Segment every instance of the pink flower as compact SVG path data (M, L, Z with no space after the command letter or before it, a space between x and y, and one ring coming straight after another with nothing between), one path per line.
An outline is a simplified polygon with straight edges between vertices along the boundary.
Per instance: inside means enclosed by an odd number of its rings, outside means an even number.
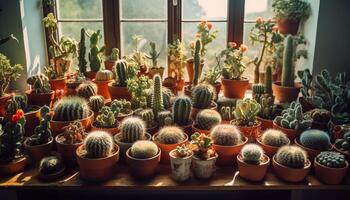
M242 44L241 44L239 49L240 49L241 52L244 52L248 50L248 47L246 45Z

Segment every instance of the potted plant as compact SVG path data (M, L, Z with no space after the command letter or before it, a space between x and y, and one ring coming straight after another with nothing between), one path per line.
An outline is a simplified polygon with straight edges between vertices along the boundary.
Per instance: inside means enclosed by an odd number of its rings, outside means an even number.
M219 113L217 111L209 109L204 109L197 114L195 121L192 126L192 133L199 133L207 135L209 135L210 130L217 125L221 123L221 117Z
M67 96L71 96L76 95L76 88L82 83L86 81L86 79L84 75L80 73L73 75L68 78L66 82L66 91L65 95Z
M204 73L203 82L211 85L215 88L215 90L218 98L218 94L220 93L221 88L221 84L222 83L218 82L219 77L220 79L222 68L221 70L221 65L220 60L221 60L219 56L216 56L216 59L217 63L215 67L211 68L210 68Z
M34 135L31 136L27 138L24 142L24 146L30 156L36 164L39 164L40 160L45 157L50 155L53 145L53 139L50 128L50 122L52 118L53 114L48 106L43 106L40 110L40 119L41 117L40 123L34 130Z
M113 79L113 75L112 71L108 70L101 70L96 73L96 78L92 80L97 86L97 92L98 94L103 96L107 102L111 100L111 98L108 87L109 83L111 83Z
M182 146L180 145L187 143L188 139L188 136L179 128L175 126L167 126L160 129L158 133L152 136L152 140L155 142L162 152L161 157L161 163L165 164L169 164L170 163L170 159L169 152L174 149L178 146Z
M101 131L93 131L88 134L83 143L76 151L77 159L79 166L80 176L85 180L93 182L97 182L106 180L112 177L114 173L115 166L119 159L119 147L113 143L113 139L107 132Z
M127 62L132 66L136 66L139 70L138 76L144 75L147 75L148 65L148 64L146 61L147 58L145 53L141 51L143 44L140 43L145 43L145 42L141 35L134 35L132 38L133 42L134 40L135 48L132 54L128 57L127 58Z
M234 112L235 108L234 107L226 106L222 106L220 110L220 114L222 118L222 124L230 124L230 123L234 118Z
M246 68L246 64L243 61L244 52L246 52L248 48L243 43L239 48L235 42L229 42L227 49L223 50L219 55L224 58L224 61L222 71L222 75L223 77L221 81L224 96L230 98L238 98L243 99L246 91L249 85L249 81L248 78L242 76L242 75Z
M95 118L100 114L101 110L105 105L104 97L100 95L94 95L89 98L89 102L88 103L90 108L94 113L94 118Z
M173 118L174 123L182 128L187 135L190 136L192 133L192 124L193 122L190 117L191 115L191 106L192 106L190 98L189 98L185 96L178 96L175 100L172 110Z
M312 119L312 124L311 128L314 129L319 129L324 131L328 131L328 123L330 122L331 118L331 112L325 109L320 109L316 108L305 112L305 117L308 118ZM300 98L299 101L300 103Z
M181 146L177 146L176 148L169 152L171 169L172 169L172 178L176 181L185 181L189 179L190 178L191 166L192 161L193 153L190 149L186 144L182 144Z
M310 16L311 9L310 7L310 3L304 0L274 0L272 4L273 11L275 15L280 33L285 34L290 34L295 35L298 31L300 21L305 20Z
M117 121L115 116L117 116L119 111L117 108L113 107L113 110L112 107L105 106L101 109L101 113L98 115L97 116L92 125L92 130L99 130L104 131L112 135L113 135L117 134L119 130L118 127L118 121Z
M145 56L152 61L152 64L148 71L148 74L149 78L153 78L154 75L158 74L163 78L164 67L158 65L158 64L157 60L160 54L161 53L156 50L156 43L154 42L150 42L150 48L151 48L148 55L146 54Z
M158 130L158 125L155 119L156 119L154 114L153 110L149 108L150 109L143 109L139 108L141 109L135 110L134 114L140 118L145 122L146 128L147 129L146 131L152 135L156 133Z
M273 168L276 175L280 178L286 181L291 182L299 182L305 179L305 178L310 170L311 166L310 162L307 158L307 153L299 147L286 145L286 146L281 147L273 157Z
M212 110L216 109L217 105L215 104L214 99L216 98L216 94L213 87L211 85L202 83L195 86L192 90L192 105L191 118L194 119L196 118L197 113L204 109L212 109Z
M0 174L12 174L17 173L23 170L28 164L28 160L27 156L23 153L22 148L23 134L24 130L23 127L25 123L24 112L19 109L16 114L12 115L11 120L5 124L4 129L2 129L2 121L0 124Z
M116 61L120 60L119 59L119 54L120 52L118 48L112 48L111 52L109 56L106 56L104 63L105 69L108 70L112 71L115 65Z
M173 43L168 45L168 56L169 60L168 71L168 77L172 77L176 79L177 81L177 90L181 92L183 88L185 83L183 76L186 58L186 50L183 42L182 42L178 39L173 42Z
M191 137L190 148L193 152L194 156L193 157L193 168L194 175L198 178L203 179L207 179L213 176L214 173L216 169L215 166L216 161L218 157L218 155L215 151L212 146L212 142L210 137L206 135L197 133L194 133Z
M314 161L315 174L318 179L327 184L331 184L333 185L340 184L345 176L349 167L348 163L345 159L344 155L341 154L337 152L325 151L326 152L322 152L318 155L316 157Z
M298 100L301 104L304 112L314 109L317 107L321 108L322 106L322 99L321 99L317 96L315 96L312 94L315 89L312 85L312 82L313 78L311 74L309 69L306 69L302 71L298 71L297 74L299 78L301 81L303 87L300 90L300 92L302 96L298 98Z
M65 167L63 163L59 157L55 156L47 156L49 157L44 157L40 162L39 167L39 171L38 175L39 179L46 181L51 181L59 178L62 177L65 171Z
M76 95L83 98L87 100L89 100L90 97L93 96L97 95L97 85L91 81L85 81L79 85L76 89Z
M255 144L248 144L244 145L241 151L237 156L238 167L239 175L245 179L252 181L260 181L265 177L270 161L269 156L265 155L263 150L259 145Z
M350 145L349 147L350 139L350 133L348 132L346 132L341 138L337 139L336 140L333 146L335 151L336 151L345 155L347 160L349 161L350 159Z
M191 71L192 75L189 73L191 72L188 73L189 77L191 80L185 88L184 91L186 96L191 96L192 88L196 86L197 86L198 83L201 76L202 69L204 64L202 65L200 62L202 61L200 53L201 49L201 44L199 39L197 39L195 45L194 49L192 52L193 55L192 64L188 64L189 63L190 63L188 58L187 62L187 69L191 68L192 72ZM191 79L190 75L191 76L193 77Z
M116 118L118 121L122 121L123 119L132 115L133 114L133 110L131 108L131 102L124 99L118 100L117 101L116 99L111 102L110 106L112 110L118 110L118 113L116 113Z
M235 162L235 158L239 153L242 147L247 143L248 140L249 139L241 135L240 131L235 126L228 124L219 124L221 125L216 125L210 132L210 136L213 143L213 148L217 153L218 155L217 164L221 166L231 166L236 164Z
M90 39L90 51L88 55L88 57L90 65L90 71L86 72L85 71L85 76L91 80L92 80L96 77L96 73L99 71L100 71L102 60L101 55L103 52L105 48L105 46L99 47L99 42L102 37L100 30L97 30L97 31L90 34L87 34Z
M138 77L134 76L134 77L127 80L127 86L129 92L130 92L132 99L131 97L132 108L134 109L141 108L145 108L147 105L147 97L149 94L149 90L151 86L151 80L146 76L142 75Z
M44 106L44 105L51 106L52 103L54 98L54 92L51 88L48 77L42 74L38 74L30 77L27 79L27 83L31 86L30 90L25 91L26 95L28 99L28 103L31 105Z
M149 88L151 89L145 89L148 90L148 93L146 98L147 102L147 107L161 111L165 110L169 110L172 107L173 99L175 96L173 92L169 89L164 86L164 83L162 86L161 81L161 77L156 75L156 76L153 77L153 87ZM154 105L153 101L157 101L156 105ZM164 105L160 105L161 102Z
M263 149L266 155L267 155L271 158L274 156L279 148L285 145L289 145L290 143L290 141L286 135L286 134L279 130L271 129L267 129L269 130L265 130L261 136L262 137L257 138L257 142Z

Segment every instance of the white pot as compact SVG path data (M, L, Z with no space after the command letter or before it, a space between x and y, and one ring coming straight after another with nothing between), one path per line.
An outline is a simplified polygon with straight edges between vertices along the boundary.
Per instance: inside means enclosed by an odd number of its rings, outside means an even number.
M191 161L192 163L193 152L190 156L182 158L174 156L176 150L173 150L169 153L171 166L172 172L172 178L177 181L184 181L188 179L189 179L190 175Z
M218 156L216 153L216 156L211 158L207 160L202 160L195 156L193 156L193 169L194 175L198 178L206 179L212 177L216 169L215 164Z

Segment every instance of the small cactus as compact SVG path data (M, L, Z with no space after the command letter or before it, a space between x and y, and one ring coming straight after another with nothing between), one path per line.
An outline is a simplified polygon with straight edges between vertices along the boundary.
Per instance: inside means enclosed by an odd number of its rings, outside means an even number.
M258 115L262 118L265 119L272 120L276 117L277 113L277 107L274 103L274 96L270 96L269 94L265 94L260 97L260 101L259 102L261 106L261 109Z
M101 158L108 157L112 152L114 148L114 145L112 137L107 132L101 131L94 131L90 133L89 133L87 137L85 139L83 144L86 151L86 157L91 158Z
M120 60L119 59L119 52L120 52L118 48L112 48L111 53L109 57L109 60L114 61Z
M37 145L39 145L47 143L51 140L52 140L52 134L50 128L50 122L52 118L51 114L50 113L50 108L47 106L43 106L40 110L40 116L41 120L39 125L35 127L34 131L34 135L28 138L28 144L32 146Z
M205 109L210 107L213 100L214 99L215 99L215 92L214 87L208 84L200 84L193 88L192 93L192 105L194 108L201 109Z
M350 132L345 132L347 133L344 133L342 138L338 139L336 139L335 143L335 147L344 152L349 152L350 154Z
M80 97L74 97L69 96L71 97L63 97L62 99L58 100L54 106L54 115L53 120L58 121L73 121L83 119L88 117L91 113L91 111L87 101L84 99Z
M242 157L243 161L247 162L245 163L255 164L259 164L261 161L263 157L264 153L263 149L258 145L256 144L248 144L244 145L240 153L240 154Z
M118 100L116 99L111 102L111 106L110 106L113 112L118 113L118 115L117 116L129 114L132 112L131 106L131 102L126 100L127 99L122 99Z
M269 95L270 96L274 95L273 94L272 87L272 71L271 66L267 66L266 68L265 77L265 93Z
M89 98L89 105L92 111L98 113L96 112L100 112L100 111L104 105L104 97L100 95L94 95Z
M201 46L201 42L198 38L195 44L194 59L193 57L194 61L194 75L193 84L195 87L198 83L200 76L200 64L201 60L200 56Z
M25 111L28 109L27 96L24 96L22 95L17 94L12 96L12 99L9 100L7 106L6 114L9 115L14 115L18 109L21 109Z
M153 84L152 102L152 107L154 114L157 114L159 112L164 110L163 98L162 91L162 81L161 76L157 74L157 75L154 76L153 80L154 86Z
M90 81L86 81L82 83L77 87L76 92L77 95L86 99L89 100L90 97L93 96L97 95L97 85Z
M31 84L31 90L33 93L40 94L46 94L51 92L51 86L49 82L49 78L43 74L39 74L39 75L32 76L27 79L27 82L30 86Z
M162 112L158 112L157 121L158 121L158 125L161 126L168 126L174 123L172 115L173 114L169 111L160 111Z
M145 138L145 125L143 121L139 118L135 117L127 117L122 121L120 125L121 139L124 142L128 143L132 143L138 140L146 139Z
M127 60L122 59L116 62L115 73L117 75L116 78L117 78L114 84L116 86L122 87L126 87L127 86L128 72L128 65L126 61Z
M254 84L252 85L253 99L256 100L258 103L260 98L265 92L265 85L263 84Z
M233 146L242 143L242 136L240 132L236 126L227 124L221 124L216 126L211 130L210 135L210 136L214 144L218 145L229 146Z
M104 46L100 48L98 46L99 41L102 37L101 32L102 31L98 30L97 31L91 34L90 37L90 51L88 55L90 66L91 71L96 72L97 72L100 70L102 61L101 56L104 50Z
M216 102L218 106L218 110L219 110L223 107L228 107L226 106L234 108L236 105L237 99L230 98L222 96L219 96L218 100Z
M146 159L151 158L157 155L159 151L159 150L156 144L150 141L142 140L143 141L138 141L133 144L130 149L130 153L132 157L139 159Z
M276 162L284 166L292 168L303 168L305 165L307 161L307 154L304 150L299 147L295 146L282 146L277 152L275 156Z
M180 126L188 125L191 121L190 119L191 111L191 101L188 97L182 96L178 96L180 97L177 97L174 103L172 111L173 111L173 118L175 123Z
M316 160L318 163L326 167L335 168L342 168L346 166L346 163L345 156L337 152L325 151L326 152L321 152L321 153L317 155Z
M261 137L261 141L263 144L275 147L280 147L289 143L289 139L287 138L286 134L281 131L273 129L268 129L263 133Z
M83 140L86 136L85 128L83 127L82 123L78 121L75 121L71 123L70 122L68 126L63 127L64 131L59 139L62 141L59 141L65 144L75 144L83 142Z
M49 175L57 173L62 170L64 169L64 165L60 158L59 158L55 156L49 156L41 159L39 167L39 173L43 175Z
M234 107L224 106L222 106L220 110L220 113L222 117L222 120L226 121L230 121L234 119Z
M81 29L81 34L79 46L79 53L78 58L79 62L78 67L79 65L79 72L83 74L86 72L87 65L86 56L85 57L86 53L85 39L85 35L86 33L84 28Z
M221 117L219 113L217 111L209 109L204 109L198 113L195 120L195 124L197 128L204 130L209 130L215 126L221 123Z
M259 103L258 103L254 100L248 99L244 99L246 100L239 100L234 111L235 118L237 119L238 125L243 126L253 126L256 120L256 117L257 115L260 111L261 107Z
M96 74L96 81L108 81L113 79L113 73L109 70L100 70L102 71L98 71Z
M162 144L175 144L181 142L186 138L184 132L179 128L175 126L170 126L160 129L160 130L155 140Z
M101 114L98 115L94 121L94 126L98 127L99 128L112 128L116 127L118 123L115 117L115 113L112 111L110 107L106 106L104 106L101 110Z
M150 55L145 55L147 58L152 60L152 66L153 68L157 68L158 67L157 62L157 60L160 54L161 53L156 50L156 46L155 42L150 42L150 46L151 48L149 54Z
M312 129L311 129L303 132L300 136L299 140L301 144L302 145L308 148L321 151L325 151L330 149L331 145L330 139L329 135L325 132L320 130Z
M147 128L150 128L155 126L156 125L155 120L155 118L154 113L152 109L144 109L138 112L135 111L135 114L141 118L146 124Z

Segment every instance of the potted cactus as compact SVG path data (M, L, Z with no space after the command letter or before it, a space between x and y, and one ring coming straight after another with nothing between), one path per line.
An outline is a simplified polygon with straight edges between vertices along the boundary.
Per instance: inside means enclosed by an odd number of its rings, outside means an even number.
M145 53L141 51L141 49L145 43L145 39L140 35L133 35L132 38L133 41L135 46L133 47L135 47L131 55L127 57L127 62L132 66L137 66L138 70L139 68L138 76L145 75L147 75L148 64L146 60L147 58Z
M113 83L109 83L108 87L111 98L112 99L122 99L131 100L132 96L127 87L127 81L129 78L133 78L136 74L135 70L134 72L132 66L128 66L128 64L125 59L121 59L116 62L114 74L116 74L115 79Z
M39 179L46 181L51 181L59 178L62 177L65 171L65 167L63 163L59 157L55 156L47 156L49 157L44 157L40 162L39 167L39 171L38 175Z
M322 106L322 99L318 96L314 96L313 94L315 90L315 89L312 85L313 76L311 74L309 69L306 69L302 71L298 71L297 74L302 83L302 87L300 90L301 95L298 99L298 100L301 104L304 111L305 112L316 108L317 107L321 108Z
M90 65L90 71L85 72L85 76L91 80L92 80L96 77L96 73L99 71L100 71L102 60L101 55L103 52L105 48L105 46L99 47L99 42L102 37L100 30L96 30L98 31L86 35L90 38L90 51L88 55L88 57Z
M79 85L76 89L76 95L80 97L85 98L87 100L89 100L90 97L93 96L97 95L97 85L91 81L85 81Z
M311 166L310 162L307 158L307 154L304 150L299 147L295 146L286 145L286 146L281 147L273 157L273 168L276 175L283 180L290 182L299 182L305 179L305 178L310 170Z
M268 167L269 167L270 159L267 155L265 155L263 150L259 145L255 144L248 144L244 145L241 151L237 156L238 168L239 174L241 177L250 181L260 181L265 177Z
M143 140L139 141L137 141L127 150L126 155L126 160L130 169L131 173L135 178L140 179L147 179L151 178L155 175L156 171L157 168L160 161L161 150L154 142Z
M102 131L93 131L88 134L83 143L76 151L77 161L79 165L80 176L85 180L93 182L97 182L106 180L110 178L114 175L114 170L117 163L119 159L119 146L114 144L111 135L106 132Z
M113 80L113 75L112 71L108 70L101 70L97 72L96 75L95 79L93 79L93 81L97 86L97 94L102 95L105 99L106 101L110 101L111 97L108 88L108 84L112 82Z
M234 118L234 109L235 109L234 107L226 106L222 106L220 110L220 114L222 118L222 123L225 124L230 124L230 120L231 122Z
M286 135L286 134L279 130L271 129L267 129L269 130L265 130L261 136L262 137L257 138L257 142L263 149L266 155L267 155L271 158L274 156L279 148L285 145L289 145L290 143L290 141Z
M185 83L183 76L186 58L186 50L183 42L182 42L178 39L171 44L168 44L168 56L169 60L168 73L168 77L172 77L176 79L177 81L176 86L177 84L177 90L181 92L183 88Z
M99 130L107 132L113 136L113 135L117 134L119 130L118 127L118 122L116 118L116 115L117 117L119 110L115 107L111 107L105 106L101 108L101 113L98 115L97 116L92 125L92 130Z
M193 157L193 167L192 167L194 174L197 178L203 179L207 179L213 176L214 173L216 169L215 166L216 161L218 157L218 155L215 151L212 146L212 142L210 137L206 135L197 133L194 133L191 137L190 148L193 152L194 156Z
M105 105L104 97L100 95L94 95L89 98L89 102L88 103L90 108L94 113L94 118L96 118L101 111L101 110Z
M150 49L149 54L144 55L153 62L152 63L152 64L148 71L148 74L149 78L153 78L154 75L159 74L161 78L163 78L164 68L164 67L158 65L158 64L157 60L160 55L160 51L159 53L156 48L156 43L154 42L150 42Z
M195 119L198 112L199 112L204 109L216 109L217 106L214 101L216 94L213 87L211 85L207 84L198 84L200 85L196 85L192 90L192 108L191 115L192 119Z
M238 128L233 125L227 124L219 124L221 125L216 125L210 132L210 137L213 143L213 148L217 153L218 155L217 164L223 166L231 166L236 164L235 159L235 158L239 153L242 147L247 143L248 139L244 135L243 137L238 129Z
M347 160L350 161L350 132L345 132L342 137L336 140L333 146L335 151L336 151L345 155Z
M117 60L118 62L119 58L119 54L120 52L118 48L112 48L111 51L110 55L105 57L104 65L106 70L108 70L112 71L114 66L115 66Z
M43 74L40 74L29 77L26 82L31 86L30 90L25 91L26 95L28 99L28 103L31 105L43 106L45 105L50 106L53 102L55 93L51 88L48 77Z
M175 100L175 101L172 108L173 120L175 124L181 127L188 136L192 134L192 124L193 122L190 117L191 115L191 106L192 106L190 98L189 98L185 96L178 96Z
M70 76L69 78L66 82L66 96L69 96L76 95L76 88L82 83L86 81L86 80L85 76L81 73Z
M186 96L191 96L192 88L196 86L198 83L201 75L202 69L204 64L204 60L201 59L200 55L201 45L200 40L197 40L195 44L195 47L193 52L192 50L193 55L193 59L188 59L186 62L187 69L190 81L189 81L187 87L186 85L184 91ZM203 62L202 64L201 61L203 61Z
M305 117L308 118L312 119L312 124L311 128L314 129L319 129L324 131L328 131L328 123L330 122L331 118L331 112L325 109L322 109L316 108L305 112ZM300 103L300 98L299 101Z
M343 155L337 152L325 151L326 152L321 152L314 160L314 164L315 174L318 179L327 184L331 184L333 185L340 184L345 176L349 167L348 163Z
M124 99L118 100L117 101L116 99L111 102L110 106L112 110L118 110L118 113L116 113L116 116L115 116L118 121L122 121L123 119L132 115L133 114L133 110L131 108L131 102Z
M58 153L61 155L63 160L67 166L77 166L76 155L75 153L77 148L83 144L83 141L87 134L86 135L85 129L82 124L82 123L78 121L70 122L67 126L63 127L64 131L64 132L60 134L55 137L56 145Z
M161 163L164 164L169 164L170 162L170 158L169 153L170 151L175 149L176 147L181 145L187 143L188 139L188 136L179 128L175 126L166 126L159 130L159 132L152 136L152 140L155 142L162 152L161 157Z
M24 131L23 127L25 123L24 113L22 110L18 110L5 125L2 130L2 121L0 124L0 174L12 174L17 173L23 170L28 164L28 160L27 156L23 153L22 146L23 137Z
M40 119L41 117L40 123L34 130L34 135L31 136L27 138L24 142L24 146L30 156L36 164L39 164L40 160L45 157L50 155L53 145L53 139L52 134L50 128L50 122L52 118L53 114L48 106L45 106L40 109Z
M155 117L154 113L152 109L148 108L149 109L139 109L134 111L134 114L138 117L140 118L145 122L146 128L147 133L150 133L151 135L155 134L158 130L158 125L155 119Z
M15 81L20 77L21 73L19 73L23 70L23 66L17 64L13 66L11 66L10 62L7 58L6 56L1 53L0 54L0 116L5 116L6 114L6 103L10 98L11 100L12 95L7 93L7 89L11 81Z
M221 117L219 113L217 111L208 109L204 109L197 114L195 121L192 126L192 133L198 132L199 133L207 135L209 134L211 129L217 125L221 123Z
M169 152L171 169L172 169L172 178L176 181L185 181L189 179L190 178L191 166L192 161L193 153L190 149L187 144L182 144L181 146L177 146L176 148Z

